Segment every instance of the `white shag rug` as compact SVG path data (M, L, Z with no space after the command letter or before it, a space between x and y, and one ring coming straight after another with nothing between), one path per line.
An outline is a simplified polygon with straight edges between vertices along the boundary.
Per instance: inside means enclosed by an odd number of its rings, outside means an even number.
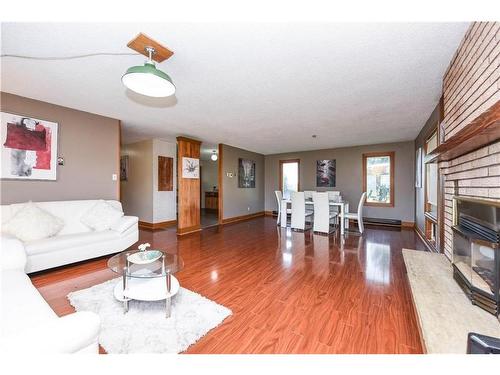
M68 298L71 304L78 311L93 311L101 317L101 329L99 339L100 345L109 353L179 353L185 350L232 314L231 310L208 299L196 293L181 287L177 295L172 298L172 307L170 319L165 317L165 301L150 302L133 300L129 302L129 311L124 315L123 310L123 304L115 299L113 293L114 286L122 279L114 279L95 286L68 294Z

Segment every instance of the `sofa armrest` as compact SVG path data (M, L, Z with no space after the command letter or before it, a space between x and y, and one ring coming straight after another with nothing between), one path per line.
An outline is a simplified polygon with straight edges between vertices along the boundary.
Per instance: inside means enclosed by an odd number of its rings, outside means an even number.
M14 269L18 269L24 271L25 266L26 262L26 255L23 243L18 239L14 236L7 234L0 234L0 249L1 269L5 270Z
M126 232L125 231L135 225L136 226L138 227L138 217L134 216L122 216L116 223L112 225L110 229L120 233Z
M2 352L19 353L71 353L84 352L88 353L90 348L96 354L98 354L98 337L100 329L100 319L98 315L92 312L77 312L53 320L36 329L31 329L27 331L22 331L12 337L2 337L1 344Z

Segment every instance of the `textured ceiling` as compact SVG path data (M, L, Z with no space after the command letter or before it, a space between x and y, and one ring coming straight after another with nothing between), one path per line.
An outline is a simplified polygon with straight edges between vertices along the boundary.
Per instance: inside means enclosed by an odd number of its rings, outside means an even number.
M142 64L143 56L102 56L62 61L46 61L2 57L1 75L3 91L107 116L122 120L124 141L132 141L152 137L171 139L178 135L191 136L212 144L225 143L265 154L294 151L408 140L414 139L440 98L442 77L467 27L468 23L324 23L177 23L159 24L111 23L107 24L85 23L68 24L48 23L3 23L2 28L2 53L42 56L61 56L98 52L131 52L125 44L141 31L163 43L175 52L174 56L157 66L171 76L177 88L175 97L160 99L147 98L126 90L119 79L129 66Z

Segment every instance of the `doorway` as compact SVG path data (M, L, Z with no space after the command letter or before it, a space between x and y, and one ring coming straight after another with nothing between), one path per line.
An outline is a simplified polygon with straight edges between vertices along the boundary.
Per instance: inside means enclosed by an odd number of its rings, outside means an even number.
M293 159L289 160L279 160L280 169L279 182L280 189L283 193L283 198L290 199L291 192L296 191L294 192L300 191L300 183L299 179L300 167L300 159Z
M200 227L205 228L218 225L219 219L219 175L218 177L219 169L218 147L216 144L202 143L200 151Z

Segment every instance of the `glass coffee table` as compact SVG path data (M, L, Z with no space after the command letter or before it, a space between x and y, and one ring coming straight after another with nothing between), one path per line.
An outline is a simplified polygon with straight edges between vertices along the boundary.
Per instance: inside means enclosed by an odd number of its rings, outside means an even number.
M110 258L107 263L108 268L122 277L122 281L118 282L114 289L114 295L117 300L123 303L124 313L128 312L129 304L129 300L152 301L166 300L166 317L169 318L171 313L171 298L176 295L180 288L180 284L173 274L179 271L183 268L183 261L180 256L166 253L160 250L159 258L149 263L141 264L131 262L129 256L142 253L138 250L133 250L120 253Z

